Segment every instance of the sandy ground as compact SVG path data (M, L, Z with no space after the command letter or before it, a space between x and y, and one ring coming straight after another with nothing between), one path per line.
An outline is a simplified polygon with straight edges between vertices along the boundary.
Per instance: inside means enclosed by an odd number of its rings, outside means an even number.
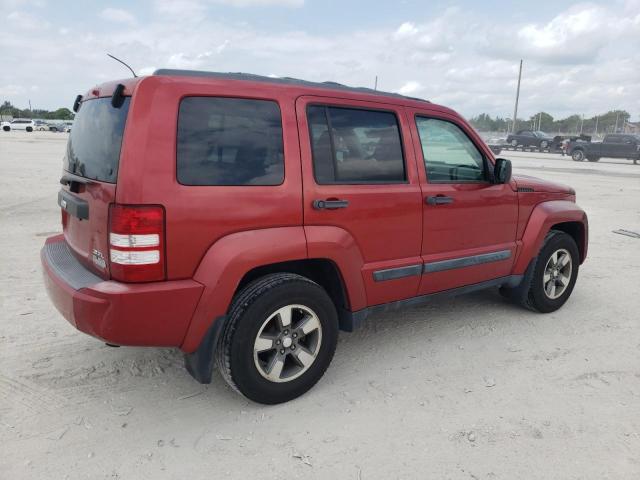
M359 333L342 334L333 364L318 385L304 397L274 408L253 404L231 391L217 375L210 386L199 385L183 370L181 353L169 349L111 348L75 330L51 307L42 284L38 253L45 237L60 230L60 213L55 201L66 134L0 132L0 479L46 478L51 479L315 478L324 479L631 479L640 478L640 240L611 233L619 227L640 232L640 166L615 160L578 164L556 155L511 153L515 171L571 184L578 190L578 202L589 212L591 228L590 252L571 299L559 312L547 315L534 314L503 302L496 292L484 292L370 319Z

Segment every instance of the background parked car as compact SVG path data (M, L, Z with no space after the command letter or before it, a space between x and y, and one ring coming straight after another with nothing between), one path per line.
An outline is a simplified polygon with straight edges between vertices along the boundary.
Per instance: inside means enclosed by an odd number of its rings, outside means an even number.
M534 147L542 149L548 148L553 142L553 138L549 135L542 131L520 130L514 134L510 134L507 138L507 143L511 144L512 147L522 146L523 147Z
M28 132L32 132L35 128L35 122L30 119L14 119L10 121L2 123L2 131L19 130L24 130Z
M42 120L35 120L34 123L34 130L39 131L48 131L49 129L49 125L45 122Z
M55 132L70 132L72 124L72 122L58 122L54 123L50 123L49 126L49 130Z

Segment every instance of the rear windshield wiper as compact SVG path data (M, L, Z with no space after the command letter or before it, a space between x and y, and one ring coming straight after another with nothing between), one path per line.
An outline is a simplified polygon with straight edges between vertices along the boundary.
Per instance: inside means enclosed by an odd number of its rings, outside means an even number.
M83 177L70 173L64 173L59 182L63 185L69 185L69 186L73 183L85 184L85 185L97 183L95 181L87 178Z

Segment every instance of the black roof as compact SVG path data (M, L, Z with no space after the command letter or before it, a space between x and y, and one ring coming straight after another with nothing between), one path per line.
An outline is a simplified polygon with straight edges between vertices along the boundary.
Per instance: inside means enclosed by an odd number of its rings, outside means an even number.
M212 72L191 70L171 69L158 69L153 72L153 76L179 76L202 77L211 77L221 79L250 81L257 82L291 85L354 92L389 97L420 101L430 103L429 101L419 98L406 96L395 93L376 90L364 87L351 87L335 82L330 81L320 82L314 82L288 77L270 77L247 73L219 72Z

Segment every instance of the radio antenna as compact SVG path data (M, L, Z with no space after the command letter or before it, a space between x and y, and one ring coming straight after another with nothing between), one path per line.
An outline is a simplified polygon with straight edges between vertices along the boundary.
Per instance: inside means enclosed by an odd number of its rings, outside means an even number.
M138 76L136 74L134 71L128 64L109 53L107 53L108 56L120 63L129 69L133 75L134 78Z

